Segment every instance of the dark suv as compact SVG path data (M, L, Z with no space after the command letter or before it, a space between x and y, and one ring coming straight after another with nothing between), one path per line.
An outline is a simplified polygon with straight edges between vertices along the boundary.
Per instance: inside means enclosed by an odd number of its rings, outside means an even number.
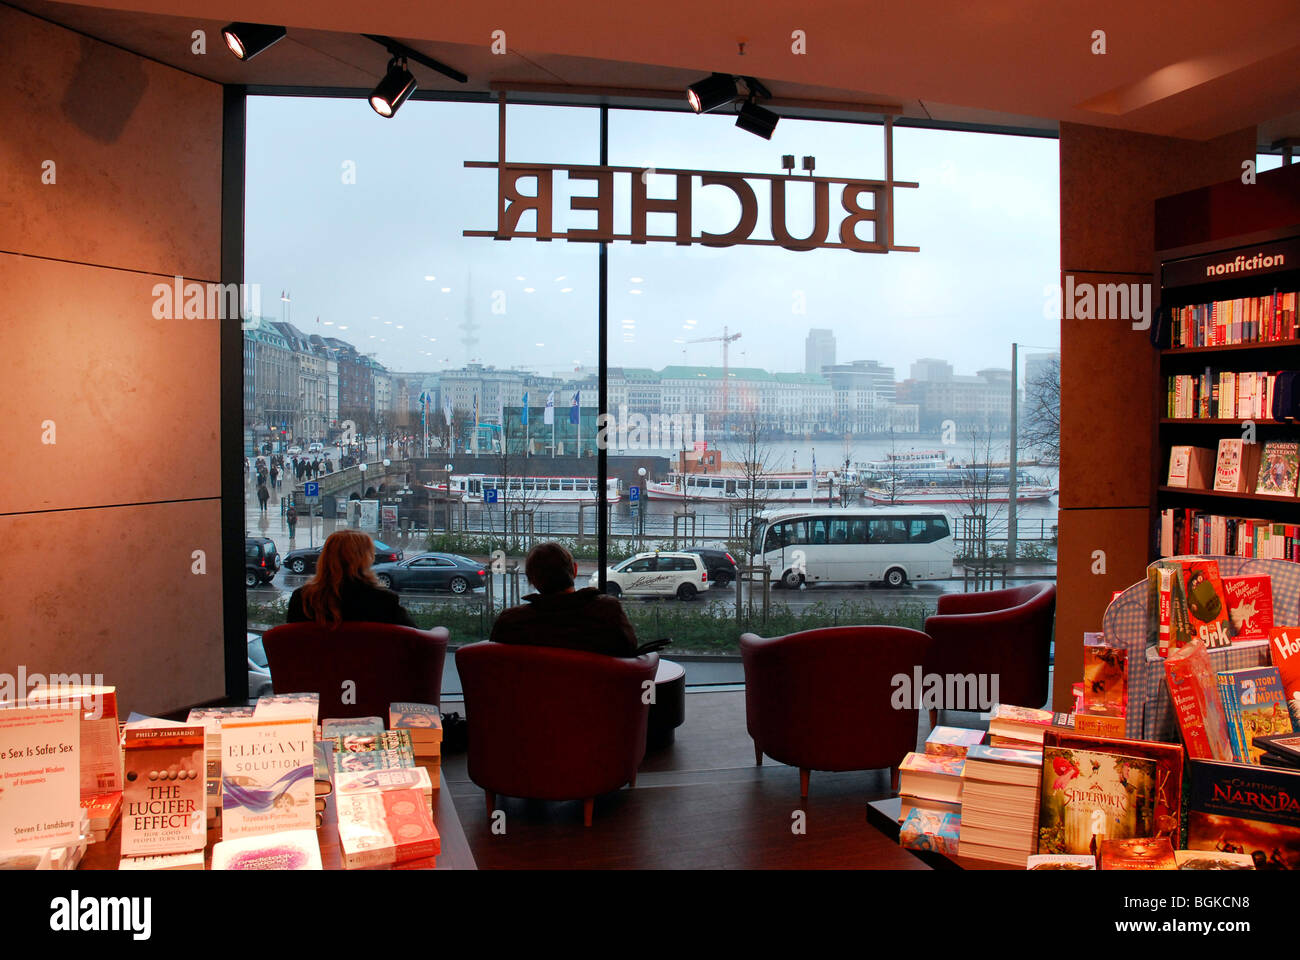
M262 537L245 537L246 570L245 585L250 588L270 583L279 569L279 557L275 543L271 539Z
M727 551L715 548L695 547L682 549L682 553L693 553L699 555L705 563L710 583L723 587L730 585L735 580L737 567L736 561Z

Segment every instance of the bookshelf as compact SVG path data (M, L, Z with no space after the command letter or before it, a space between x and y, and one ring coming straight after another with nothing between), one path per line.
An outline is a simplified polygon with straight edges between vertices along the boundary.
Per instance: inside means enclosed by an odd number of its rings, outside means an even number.
M1184 523L1188 509L1212 515L1300 526L1300 499L1244 492L1237 493L1167 486L1170 452L1175 445L1190 445L1217 450L1220 439L1242 438L1247 419L1253 423L1256 440L1261 446L1272 441L1300 441L1300 422L1273 419L1270 410L1257 417L1170 417L1168 394L1170 377L1206 377L1206 383L1216 383L1220 374L1300 370L1300 344L1296 326L1268 331L1269 316L1261 311L1246 315L1264 327L1253 338L1247 325L1243 334L1247 342L1203 342L1222 338L1209 333L1209 310L1189 318L1187 307L1300 291L1300 224L1157 252L1158 324L1155 334L1159 363L1157 418L1160 458L1154 501L1156 505L1151 556L1161 556L1161 529L1166 510L1176 510ZM1189 335L1188 329L1200 321L1200 335Z

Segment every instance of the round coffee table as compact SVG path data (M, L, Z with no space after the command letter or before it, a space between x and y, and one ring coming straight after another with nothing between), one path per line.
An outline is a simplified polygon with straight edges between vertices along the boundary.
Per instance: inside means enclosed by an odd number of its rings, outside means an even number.
M647 730L647 747L661 747L672 743L675 738L675 728L683 724L685 717L685 670L680 664L660 658L655 678L654 699L650 706Z

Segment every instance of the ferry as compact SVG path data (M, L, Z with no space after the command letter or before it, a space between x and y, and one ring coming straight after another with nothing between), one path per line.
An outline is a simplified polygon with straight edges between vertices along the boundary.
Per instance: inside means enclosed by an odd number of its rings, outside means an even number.
M949 468L952 464L944 450L940 449L889 453L884 460L875 460L856 464L856 475L866 479L882 479L887 477L919 471L941 470Z
M452 473L450 479L450 493L446 483L424 485L429 489L465 503L484 503L484 491L490 489L498 490L498 501L516 504L558 503L575 504L596 504L599 482L591 477L528 476L507 478L499 475ZM617 503L622 499L621 480L612 477L607 479L605 499L607 503Z
M731 502L751 500L764 503L808 503L814 500L827 501L831 498L831 486L825 476L816 481L810 473L769 473L756 480L752 494L749 488L750 477L726 472L709 474L671 472L666 480L646 482L646 494L649 499L658 500L701 502Z
M976 469L964 466L942 469L901 472L894 476L878 478L868 482L864 490L864 497L875 504L928 504L981 502L994 503L1008 503L1010 498L1008 469ZM1017 502L1047 501L1059 491L1051 484L1030 474L1017 472Z

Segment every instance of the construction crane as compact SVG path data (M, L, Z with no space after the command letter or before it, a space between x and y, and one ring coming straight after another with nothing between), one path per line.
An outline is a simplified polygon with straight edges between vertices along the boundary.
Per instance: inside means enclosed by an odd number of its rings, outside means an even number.
M685 342L692 343L721 342L723 359L722 404L722 431L726 432L729 409L729 395L730 391L729 376L729 344L741 338L741 333L728 335L728 329L724 324L724 331L723 336L694 339Z

